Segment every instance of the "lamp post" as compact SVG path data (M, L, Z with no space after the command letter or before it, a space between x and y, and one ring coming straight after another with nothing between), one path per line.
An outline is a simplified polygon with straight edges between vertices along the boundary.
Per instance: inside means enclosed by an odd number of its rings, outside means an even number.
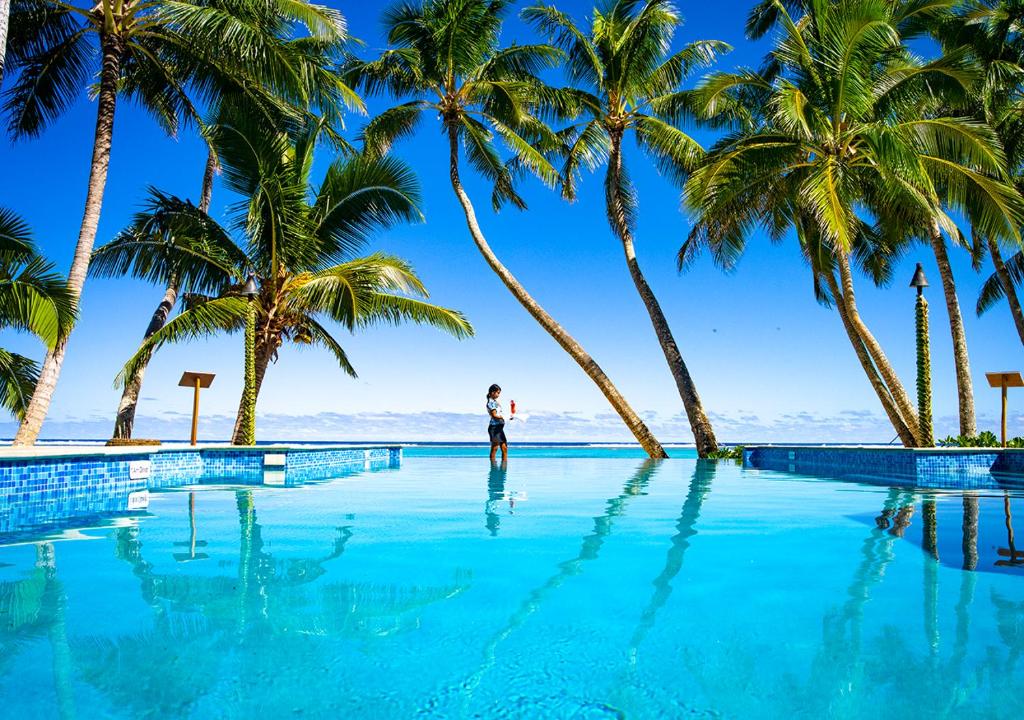
M928 305L923 295L923 291L928 285L921 263L917 264L910 286L917 289L915 316L916 322L917 378L918 409L922 446L930 447L934 445L932 422L929 336L928 319Z
M241 445L255 445L255 437L256 389L255 384L255 350L256 306L255 299L259 292L259 288L254 274L250 273L241 291L241 295L246 298L248 302L245 331L245 360L243 402L243 414L241 432Z

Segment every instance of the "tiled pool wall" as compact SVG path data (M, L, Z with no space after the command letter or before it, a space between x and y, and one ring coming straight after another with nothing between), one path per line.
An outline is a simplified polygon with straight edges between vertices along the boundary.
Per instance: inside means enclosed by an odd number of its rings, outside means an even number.
M61 515L84 518L127 510L128 497L132 493L146 488L146 479L131 479L130 467L135 458L84 457L80 458L55 458L42 462L0 462L0 535L45 523L46 519Z
M218 483L294 485L367 469L397 467L401 461L400 447L316 448L256 448L249 449L188 449L114 454L0 459L0 535L56 524L73 518L77 520L132 510L129 506L129 497L142 491L168 489L200 483Z
M744 449L744 465L751 468L810 474L822 474L840 478L893 480L933 487L964 488L997 488L1009 482L1024 482L1024 451L999 449L923 449L850 447L755 446Z

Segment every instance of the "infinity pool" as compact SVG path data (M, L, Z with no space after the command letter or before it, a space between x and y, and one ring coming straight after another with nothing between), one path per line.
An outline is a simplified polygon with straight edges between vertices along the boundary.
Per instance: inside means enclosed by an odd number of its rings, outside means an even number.
M479 449L453 457L434 447L428 453L408 453L401 468L367 472L294 488L207 486L153 494L148 511L38 537L0 537L0 714L13 718L540 718L881 718L1019 718L1024 708L1024 555L1013 542L1014 512L1024 517L1024 494L1010 489L968 493L840 482L682 459L651 463L611 450L554 457L513 456L507 468L492 468Z

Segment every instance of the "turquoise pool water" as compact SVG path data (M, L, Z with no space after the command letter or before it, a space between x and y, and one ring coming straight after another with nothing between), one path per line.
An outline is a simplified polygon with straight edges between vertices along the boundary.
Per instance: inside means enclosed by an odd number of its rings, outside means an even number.
M407 452L402 468L361 473L295 488L211 486L152 494L148 511L54 534L0 547L0 695L4 716L15 718L541 718L880 718L1019 718L1024 707L1024 554L1010 554L1015 512L1024 526L1024 494L1012 489L969 493L837 482L680 458L653 464L609 450L568 458L514 454L506 470L491 468L482 451L447 453L433 449Z

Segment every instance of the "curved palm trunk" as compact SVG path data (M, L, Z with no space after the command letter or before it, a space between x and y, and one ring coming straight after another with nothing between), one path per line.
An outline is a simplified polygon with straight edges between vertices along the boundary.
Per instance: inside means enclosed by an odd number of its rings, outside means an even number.
M849 320L871 358L905 424L914 438L914 446L920 446L920 429L916 409L899 378L880 345L861 318L857 307L853 284L853 279L848 257L839 253L836 258L842 284L842 297Z
M100 37L103 52L94 142L85 208L73 260L68 277L67 285L75 299L79 299L85 280L98 226L109 165L113 131L117 89L124 43L118 36L105 34ZM40 376L25 416L13 441L14 445L33 445L39 434L53 396L67 348L68 336L64 336L47 354L41 369Z
M127 439L132 437L135 414L145 373L152 355L151 351L145 357L134 374L126 381L122 394L112 437L116 439ZM143 343L164 326L176 302L180 290L177 276L172 276L165 290L165 294L154 312L143 338ZM209 151L204 173L200 199L198 209L203 212L208 212L212 197L213 180L216 167L216 156Z
M653 458L666 458L667 453L642 420L619 392L598 364L568 332L535 301L513 275L498 259L488 245L478 224L472 204L460 181L458 166L458 140L455 126L451 124L448 128L450 149L450 178L453 189L463 209L469 230L474 242L488 264L519 302L529 313L577 363L598 387L649 456Z
M132 437L133 428L137 405L146 369L153 353L148 351L137 371L126 380L119 405L112 437L116 439L127 439ZM176 302L179 290L177 278L173 277L168 284L163 297L153 314L145 332L143 343L164 326Z
M918 445L916 437L901 415L890 393L872 360L848 313L848 305L832 272L825 274L825 278L835 301L838 312L856 355L885 412L898 436L905 447L914 447Z
M613 133L606 186L606 204L612 226L622 243L630 275L645 306L682 400L694 438L698 456L703 458L718 449L718 443L696 388L659 303L641 271L635 252L633 238L628 226L621 197L617 189L620 185L622 168L621 143L621 133Z
M958 394L960 435L973 436L977 433L973 389L965 331L954 280L945 242L938 224L933 220L930 230L930 242L937 261L944 293L949 320L953 348Z
M989 236L987 242L996 273L1003 290L1011 311L1015 326L1022 343L1024 345L1024 314L1012 280L1006 268L997 242Z
M10 0L0 0L0 79L3 75L3 70L5 63L6 41L8 32L10 8Z

